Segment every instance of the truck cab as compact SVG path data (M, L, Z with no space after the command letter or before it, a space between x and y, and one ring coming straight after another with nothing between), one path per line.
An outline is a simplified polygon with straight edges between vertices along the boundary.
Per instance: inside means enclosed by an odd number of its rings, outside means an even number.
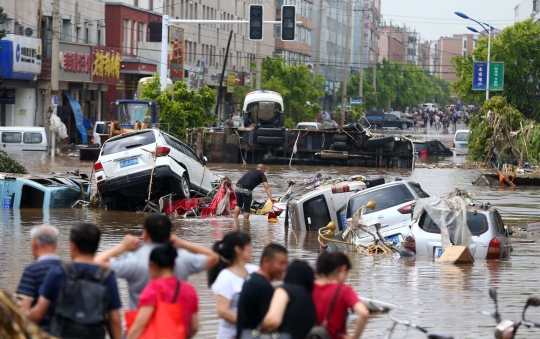
M276 128L282 128L284 125L284 106L281 94L271 91L254 91L247 94L244 101L243 114L244 128L253 125L257 127Z
M155 101L147 100L117 100L115 104L117 109L116 114L117 119L124 128L134 128L136 121L149 125L155 124L159 122L159 107Z

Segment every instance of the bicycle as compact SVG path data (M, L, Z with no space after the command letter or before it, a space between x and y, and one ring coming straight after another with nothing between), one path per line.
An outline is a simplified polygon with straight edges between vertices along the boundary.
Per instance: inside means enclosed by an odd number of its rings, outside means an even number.
M398 319L389 312L388 316L393 322L392 326L388 329L383 339L391 339L397 325L403 325L410 328L413 328L425 334L428 339L454 339L454 337L449 335L429 333L427 329L407 320L402 320Z

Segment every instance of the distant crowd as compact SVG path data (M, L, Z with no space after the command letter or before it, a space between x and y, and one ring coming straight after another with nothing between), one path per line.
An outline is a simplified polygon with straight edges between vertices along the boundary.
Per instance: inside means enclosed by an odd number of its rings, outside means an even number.
M36 260L25 268L16 292L19 309L12 307L24 316L12 318L36 323L42 330L43 338L49 333L57 338L82 339L105 339L107 332L112 339L192 338L199 330L199 302L196 289L186 281L189 275L207 270L208 285L214 295L219 327L215 336L219 339L253 339L264 333L283 338L357 339L361 336L369 317L368 311L351 286L345 284L351 265L348 256L341 252L324 252L319 255L314 270L307 262L300 260L289 261L287 249L279 244L271 243L264 247L258 266L252 263L252 248L249 234L238 231L228 233L210 248L184 240L171 233L171 221L166 215L154 214L146 218L141 239L127 234L121 243L96 255L101 236L99 228L89 223L80 223L72 228L69 237L72 262L63 262L56 253L59 233L55 226L42 225L31 229L31 249ZM116 279L124 279L128 284L129 300L124 316L125 330L122 324L121 310L122 306ZM27 333L33 325L10 327L2 323L1 333L19 331ZM352 334L347 333L347 317L350 312L357 314L356 325ZM5 295L0 290L0 300Z

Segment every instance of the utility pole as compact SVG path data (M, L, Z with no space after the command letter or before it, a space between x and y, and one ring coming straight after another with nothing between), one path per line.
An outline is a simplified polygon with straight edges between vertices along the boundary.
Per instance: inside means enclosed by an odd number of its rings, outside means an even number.
M256 44L256 90L260 90L261 88L262 66L262 62L260 54L261 54L261 45L260 41L257 41Z
M343 125L344 121L345 112L347 108L347 94L346 96L347 90L348 77L349 65L349 54L350 54L349 50L350 44L351 26L350 22L351 20L352 12L350 6L352 0L347 0L347 9L348 7L347 13L349 13L347 16L347 23L346 44L345 49L344 72L344 76L342 96L341 118L340 119L341 125Z
M406 26L405 25L402 32L402 60L401 71L401 75L403 78L405 60L407 56L406 52L406 48L408 43L408 36L406 28Z
M374 91L374 95L376 98L376 93L377 77L376 79L377 74L378 56L379 58L378 42L380 41L379 21L378 22L379 13L377 12L378 13L374 13L373 17L375 30L377 32L379 32L379 35L377 39L377 45L375 48L375 59L373 67L373 79L372 79Z
M364 31L365 15L363 6L363 4L360 12L361 14L361 27L360 32L361 36L360 43L360 54L359 85L359 98L363 100L363 88L364 66L364 46L363 48L364 42Z
M60 30L59 24L60 16L60 0L53 0L53 24L52 22L53 29L52 35L51 66L51 93L52 97L59 94L59 42L58 37ZM50 130L50 118L46 115L44 118L44 124L46 131L51 131L51 157L54 158L56 151L56 136L55 132ZM53 114L56 114L56 104L54 110Z
M317 41L318 50L317 53L317 58L315 66L315 75L319 75L320 73L321 55L322 45L321 40L322 36L323 20L323 14L322 16L323 10L323 0L319 0L318 24Z
M389 38L389 44L388 57L388 61L391 62L392 62L392 20L390 20Z

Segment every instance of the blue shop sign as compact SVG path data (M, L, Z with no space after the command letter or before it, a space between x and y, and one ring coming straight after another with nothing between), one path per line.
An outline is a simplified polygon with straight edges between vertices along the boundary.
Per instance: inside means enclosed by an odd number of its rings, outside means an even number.
M16 94L15 89L0 89L0 104L15 104L16 102Z
M14 47L12 41L2 39L0 42L0 68L1 72L0 74L0 78L12 79L23 80L36 80L36 74L18 72L13 70L14 60Z

